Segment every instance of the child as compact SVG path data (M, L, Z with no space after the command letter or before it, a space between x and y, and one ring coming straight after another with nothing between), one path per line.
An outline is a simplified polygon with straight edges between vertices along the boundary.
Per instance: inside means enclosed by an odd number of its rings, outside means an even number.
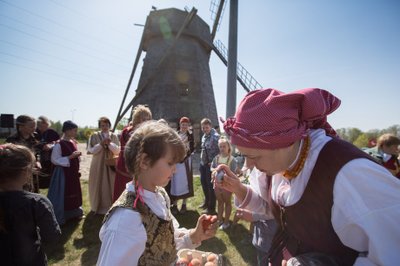
M176 168L176 163L182 161L186 154L184 145L177 133L171 128L161 123L154 121L144 123L136 129L125 147L124 155L127 169L134 178L132 182L128 183L126 189L108 212L99 234L102 244L97 264L102 265L170 265L176 260L177 250L181 248L194 248L200 245L202 241L215 235L216 216L211 217L212 227L203 228L202 222L210 217L201 214L194 229L178 228L179 224L172 215L170 211L170 201L163 186L167 185Z
M170 185L170 194L172 202L171 210L174 216L179 213L183 214L187 211L186 204L187 198L192 197L193 195L193 181L192 164L191 155L194 151L194 140L193 133L189 129L190 120L186 117L181 117L179 124L178 134L183 142L185 146L186 152L186 156L183 161L176 165L176 171L172 178ZM178 199L182 199L182 203L180 211L178 210L177 203Z
M218 187L215 187L215 194L218 202L217 213L218 220L221 224L220 229L226 230L230 226L229 219L231 214L232 208L232 193ZM215 169L218 165L223 164L228 165L232 172L238 173L238 166L235 158L231 154L231 146L229 142L226 138L220 138L218 142L219 151L220 151L218 155L213 159L211 166L212 176L213 180L215 180L217 172L216 173ZM225 216L223 215L225 210Z
M0 145L0 256L2 265L47 265L47 261L46 256L42 248L41 242L54 242L60 237L61 232L56 220L51 203L47 198L39 194L28 192L23 190L23 186L31 176L35 161L34 155L27 147L20 145L10 144Z
M48 197L53 204L57 220L62 225L68 220L74 218L83 218L82 203L82 195L79 177L80 179L79 166L79 158L82 154L77 149L76 143L74 139L77 134L77 130L78 126L70 120L64 122L62 127L63 135L61 140L54 146L51 157L51 161L56 167L53 173L48 193Z
M367 150L365 151L374 157L374 158L386 168L396 177L400 179L400 164L398 158L399 154L399 150L398 148L400 144L400 139L392 134L387 133L382 135L378 138L376 147Z
M124 152L124 148L126 144L130 137L136 129L142 122L147 121L152 119L152 115L151 111L147 105L143 105L139 104L133 109L132 114L132 120L127 127L125 127L121 133L120 140L120 151L116 167L116 172L114 184L113 202L117 200L126 187L126 184L132 180L132 178L126 170L125 163Z

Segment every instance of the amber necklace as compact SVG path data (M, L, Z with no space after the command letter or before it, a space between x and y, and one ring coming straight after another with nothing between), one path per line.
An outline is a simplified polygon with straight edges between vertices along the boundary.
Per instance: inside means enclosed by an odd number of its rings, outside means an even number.
M302 145L299 158L298 157L296 164L290 169L286 169L288 170L284 171L283 176L289 179L289 180L295 177L300 173L304 166L310 147L310 138L308 135L304 140L303 145Z

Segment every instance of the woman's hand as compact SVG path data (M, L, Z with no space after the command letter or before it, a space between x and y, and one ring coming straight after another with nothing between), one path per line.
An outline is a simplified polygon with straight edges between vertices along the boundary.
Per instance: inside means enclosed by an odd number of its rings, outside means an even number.
M217 216L215 215L208 215L202 214L199 218L197 222L196 227L191 231L190 236L192 243L198 244L205 240L215 236L217 228Z
M221 164L216 168L217 172L222 170L226 173L221 181L214 180L215 187L217 187L222 188L228 191L235 193L235 196L241 201L243 201L247 193L247 187L241 183L239 179L230 169L227 165Z
M79 151L75 151L67 158L71 159L78 158L80 156L81 156L82 153Z
M238 219L242 219L249 222L253 222L253 217L252 212L249 211L245 209L237 209L235 215Z

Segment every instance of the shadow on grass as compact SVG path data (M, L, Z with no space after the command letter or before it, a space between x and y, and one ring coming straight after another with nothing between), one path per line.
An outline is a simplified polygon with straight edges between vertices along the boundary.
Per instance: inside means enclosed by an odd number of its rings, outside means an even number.
M65 250L64 245L70 240L71 236L75 231L79 225L80 221L81 220L75 219L67 222L65 225L61 226L62 235L61 236L60 241L55 244L45 244L44 247L49 262L57 262L63 260L65 257Z
M82 226L82 238L75 239L73 244L76 249L80 249L85 250L81 256L81 265L87 266L92 265L96 265L97 260L98 256L100 250L101 242L99 238L99 233L102 223L104 216L102 215L98 215L92 212L90 212L86 217L84 222Z
M235 246L240 255L247 264L248 265L257 265L257 255L256 250L252 243L252 233L242 224L238 223L225 230L229 238L231 243ZM225 262L226 265L230 265L228 258Z

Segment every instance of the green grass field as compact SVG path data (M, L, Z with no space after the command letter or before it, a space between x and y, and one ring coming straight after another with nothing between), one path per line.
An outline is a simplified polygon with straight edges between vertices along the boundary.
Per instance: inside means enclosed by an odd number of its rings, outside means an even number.
M63 234L61 240L56 244L45 246L46 253L48 257L49 265L95 265L101 244L98 235L102 222L103 216L87 212L90 210L88 199L87 190L88 185L86 180L82 180L81 183L83 194L83 207L86 217L85 219L78 221L71 221L62 227ZM256 253L254 248L249 239L250 234L249 230L249 223L241 221L236 225L224 231L218 230L215 238L204 241L198 249L200 250L213 252L224 256L224 265L256 265ZM195 225L201 211L197 208L203 200L203 195L201 188L199 177L197 175L194 179L194 184L195 196L188 200L188 212L182 215L177 215L176 217L182 227L191 228ZM41 190L41 193L47 195L47 190Z

